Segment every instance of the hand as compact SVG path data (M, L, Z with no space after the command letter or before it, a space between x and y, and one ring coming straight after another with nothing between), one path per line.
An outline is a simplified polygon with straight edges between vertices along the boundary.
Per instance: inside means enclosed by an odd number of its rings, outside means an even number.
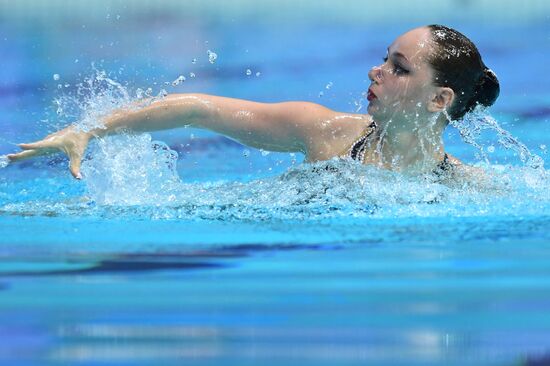
M69 169L72 175L77 179L81 179L80 165L89 141L91 137L89 133L79 130L73 126L69 127L49 135L43 139L39 141L31 143L25 143L17 145L25 151L13 154L8 154L7 157L10 162L22 160L36 156L47 155L62 151L69 157L70 161Z

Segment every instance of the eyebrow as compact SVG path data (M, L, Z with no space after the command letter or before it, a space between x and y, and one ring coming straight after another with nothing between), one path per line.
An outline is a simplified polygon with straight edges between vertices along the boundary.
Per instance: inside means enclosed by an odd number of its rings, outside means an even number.
M393 54L395 57L402 58L406 61L409 62L409 61L405 55L399 52L394 52ZM390 53L390 49L388 47L387 51L389 55Z

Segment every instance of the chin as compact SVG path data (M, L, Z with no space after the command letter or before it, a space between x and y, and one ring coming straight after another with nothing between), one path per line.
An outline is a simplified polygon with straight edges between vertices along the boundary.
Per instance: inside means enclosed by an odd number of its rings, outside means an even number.
M381 113L380 112L380 107L370 102L368 105L367 110L368 114L369 114L374 117L379 117Z

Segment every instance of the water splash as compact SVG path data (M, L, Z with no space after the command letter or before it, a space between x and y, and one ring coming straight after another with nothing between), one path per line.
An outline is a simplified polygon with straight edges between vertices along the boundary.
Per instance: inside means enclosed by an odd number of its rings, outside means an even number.
M278 219L301 220L364 217L383 219L402 217L426 217L516 215L550 215L550 177L548 173L526 147L497 125L495 120L483 114L456 126L470 143L477 141L481 130L486 129L497 132L500 144L521 153L527 166L519 167L483 163L476 164L479 173L461 176L449 181L433 175L410 176L359 164L345 159L293 166L280 176L257 179L251 182L223 182L214 177L207 183L187 183L179 177L176 169L177 153L161 142L154 142L148 134L135 135L124 134L96 140L90 145L89 158L83 162L82 170L84 177L77 190L68 186L66 174L57 182L49 182L43 186L56 187L54 194L40 195L45 189L36 187L37 192L30 201L26 190L19 188L3 197L10 197L10 203L0 205L0 214L29 215L70 215L104 217L128 217L162 219L251 220L274 220ZM142 98L155 100L152 89L139 89L133 94L123 85L111 79L104 72L98 72L81 85L75 97L62 100L59 105L65 114L71 111L83 116L83 126L87 128L113 109L124 107ZM253 154L245 149L243 159L253 159ZM218 164L217 157L215 161L203 162L207 164Z
M56 111L60 121L65 124L72 123L83 131L87 131L104 126L101 119L113 111L127 106L134 102L137 98L131 96L127 88L120 83L109 77L105 71L99 70L93 66L94 73L90 76L85 78L82 82L76 84L76 93L68 94L64 94L54 100Z
M169 93L163 88L155 95L152 88L143 89L139 88L135 89L135 93L131 93L130 88L108 75L106 71L98 69L92 64L93 72L91 76L85 77L83 81L76 84L76 92L63 94L54 100L60 125L72 124L84 132L104 127L103 119L114 111L123 109L127 110L138 109L166 97ZM180 76L172 83L176 86L185 81L185 76ZM61 126L55 126L57 130Z
M83 164L85 195L69 200L49 200L27 201L0 206L0 213L31 215L73 215L109 218L219 220L226 222L236 220L268 221L279 220L313 220L358 218L389 219L413 217L465 217L500 216L521 217L550 215L550 176L546 170L496 165L480 166L483 170L483 176L445 181L432 175L410 176L359 164L351 160L339 159L313 164L302 164L291 168L280 176L259 179L249 182L230 182L216 181L196 183L185 183L180 180L174 167L176 156L166 146L152 142L148 135L111 137L94 147L93 158Z
M7 156L2 155L1 157L0 155L0 168L4 168L8 166L10 162Z
M96 203L104 205L119 205L156 204L160 202L169 203L174 199L173 192L180 183L176 170L177 153L161 142L151 140L151 136L147 134L135 135L124 134L116 136L111 136L96 140L96 145L91 147L91 158L83 163L82 170L87 187L87 193Z
M533 153L522 143L509 132L500 127L497 121L487 111L487 107L477 106L473 111L466 114L461 121L452 120L446 111L444 111L446 117L450 122L453 127L457 128L463 140L467 143L477 148L484 161L488 163L489 159L485 153L483 147L478 141L483 130L490 130L496 133L498 143L505 148L517 153L522 163L526 166L535 169L543 168L544 164L544 160L539 156Z

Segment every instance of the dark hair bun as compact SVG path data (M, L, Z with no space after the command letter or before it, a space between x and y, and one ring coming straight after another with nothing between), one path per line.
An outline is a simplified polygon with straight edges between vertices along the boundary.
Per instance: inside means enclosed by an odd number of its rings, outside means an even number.
M428 26L431 32L431 39L434 43L429 61L433 70L433 82L435 86L451 88L455 93L455 98L448 112L451 120L458 120L471 111L478 105L489 107L496 101L500 91L498 79L494 72L486 67L477 48L470 39L461 33L451 28L437 24Z
M495 73L489 68L485 67L483 74L480 79L475 92L474 101L478 104L488 107L494 104L499 95L500 89L499 82L497 77Z

